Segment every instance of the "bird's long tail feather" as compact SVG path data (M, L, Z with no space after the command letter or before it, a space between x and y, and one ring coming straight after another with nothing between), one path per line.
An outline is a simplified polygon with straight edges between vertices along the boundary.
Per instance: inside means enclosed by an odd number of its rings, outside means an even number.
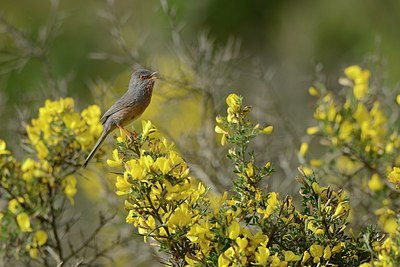
M102 133L92 150L87 157L85 161L82 165L82 168L85 168L89 162L95 154L107 136L109 132L107 129L104 129Z

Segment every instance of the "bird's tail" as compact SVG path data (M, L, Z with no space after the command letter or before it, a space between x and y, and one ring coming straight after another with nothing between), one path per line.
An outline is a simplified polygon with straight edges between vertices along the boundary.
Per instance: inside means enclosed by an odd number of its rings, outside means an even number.
M95 154L107 136L109 132L107 129L104 129L102 133L92 150L87 157L85 161L82 165L82 168L85 168L89 162Z

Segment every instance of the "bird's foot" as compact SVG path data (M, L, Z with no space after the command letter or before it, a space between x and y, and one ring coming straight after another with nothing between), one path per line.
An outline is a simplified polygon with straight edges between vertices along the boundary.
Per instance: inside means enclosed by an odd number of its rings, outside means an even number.
M134 131L132 132L128 130L127 131L128 145L132 145L133 144L135 139L137 139L138 134Z

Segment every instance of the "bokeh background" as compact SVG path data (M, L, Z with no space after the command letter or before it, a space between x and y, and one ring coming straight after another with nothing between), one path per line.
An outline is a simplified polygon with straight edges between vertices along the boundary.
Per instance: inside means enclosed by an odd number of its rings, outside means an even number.
M258 140L256 149L269 160L275 162L279 171L271 186L284 193L292 193L299 189L292 186L298 163L296 154L304 134L312 119L313 100L307 93L308 87L318 80L325 82L332 91L338 87L337 81L346 65L357 64L370 68L388 86L394 86L400 76L400 36L398 26L400 22L400 2L395 0L378 1L368 0L343 0L331 1L309 0L300 1L288 0L275 1L269 0L162 0L130 1L126 0L50 1L2 0L0 5L0 136L22 158L23 150L17 147L24 136L24 124L37 115L37 110L45 100L68 96L74 97L79 109L95 103L101 106L103 111L125 91L132 70L142 66L159 72L161 77L156 86L152 103L141 118L151 120L169 137L174 140L188 160L195 174L218 191L228 186L229 182L218 179L230 171L220 169L223 163L212 160L213 153L225 153L215 145L218 141L213 134L213 117L225 109L224 101L227 94L233 92L243 95L246 103L253 106L255 119L264 124L274 124L275 131L268 141ZM80 185L87 193L79 197L90 203L77 208L88 211L98 198L91 182L84 182ZM140 122L135 122L133 127L140 128ZM84 216L89 221L93 213Z

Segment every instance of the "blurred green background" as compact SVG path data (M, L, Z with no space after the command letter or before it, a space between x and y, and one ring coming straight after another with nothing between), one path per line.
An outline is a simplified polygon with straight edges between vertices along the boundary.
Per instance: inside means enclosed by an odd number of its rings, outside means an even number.
M279 91L280 100L289 107L287 113L294 114L293 121L304 118L307 88L315 78L316 65L320 63L328 81L334 87L340 70L349 64L365 62L367 55L378 55L387 60L386 70L391 82L397 82L400 72L400 36L397 25L400 25L400 2L395 0L379 1L368 0L308 1L283 0L279 1L253 0L246 1L220 0L196 1L192 0L168 1L176 9L176 23L183 27L182 33L187 43L196 43L199 33L207 32L217 46L222 45L233 36L241 41L241 57L240 68L251 73L254 66L250 63L255 59L260 60L265 67L274 71L274 81ZM15 40L3 23L0 24L0 115L0 136L8 141L15 137L14 132L20 128L17 110L22 110L26 119L47 98L70 95L78 99L81 106L93 102L89 89L89 84L99 78L107 81L114 80L122 73L131 67L128 61L124 62L107 58L100 60L93 59L93 53L109 53L125 57L115 39L110 33L110 23L101 15L108 11L113 12L119 19L127 15L127 21L123 29L127 47L136 50L142 64L157 69L157 58L171 53L171 29L167 16L163 11L159 0L135 1L120 0L108 6L107 1L87 1L70 0L60 2L56 16L59 20L55 36L46 45L50 72L61 84L52 92L43 79L43 67L40 60L34 57L29 59L27 47ZM16 0L12 1L1 1L0 8L3 19L19 30L28 38L39 43L44 34L43 29L52 19L51 1L37 1ZM246 78L246 71L244 75L238 74L232 78L232 85L227 92L234 88L247 97L259 96L263 88ZM22 64L18 65L21 59L28 59Z
M95 102L105 111L126 89L131 71L141 66L160 72L162 79L156 83L152 103L141 118L151 120L181 147L188 161L208 171L209 156L192 153L188 147L201 151L217 144L195 142L202 138L213 141L213 117L225 109L224 101L227 94L234 92L244 96L246 104L253 106L256 120L263 124L274 124L274 134L267 142L259 141L257 145L261 152L284 170L280 178L293 177L298 163L296 154L305 130L312 122L313 98L307 94L307 88L319 79L332 90L340 88L337 82L345 66L358 64L371 69L374 79L391 86L397 83L400 75L400 38L397 27L400 23L400 1L387 1L357 0L319 1L203 0L155 0L141 1L114 0L67 1L49 0L31 1L0 1L0 138L4 139L17 155L21 153L16 146L24 136L24 125L37 116L37 110L45 100L68 96L74 97L79 110ZM290 188L291 180L278 179L278 188ZM204 175L218 177L218 166L214 164L215 173ZM202 124L201 138L197 133ZM201 171L195 175L202 177Z

